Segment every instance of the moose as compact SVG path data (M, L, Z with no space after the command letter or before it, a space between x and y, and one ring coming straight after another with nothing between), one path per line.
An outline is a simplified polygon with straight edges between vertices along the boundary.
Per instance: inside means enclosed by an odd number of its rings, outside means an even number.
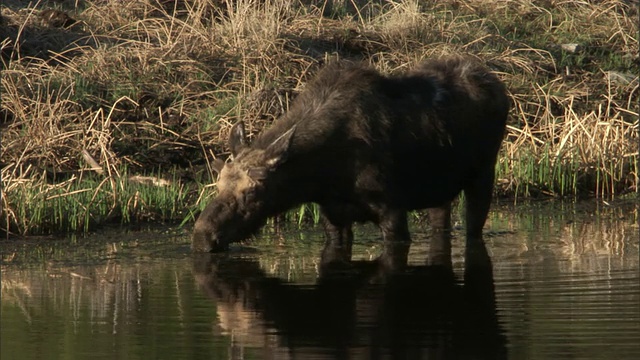
M242 120L232 127L228 142L232 157L225 162L216 162L218 194L200 214L194 226L192 245L194 251L215 252L227 250L230 243L241 241L256 233L269 218L301 204L312 202L319 205L326 238L321 260L323 264L350 260L353 238L353 223L372 222L379 227L384 245L383 258L396 248L407 249L411 241L408 228L407 211L426 208L433 232L448 232L451 226L451 203L462 190L465 196L466 244L482 243L482 232L492 200L496 159L504 136L510 104L505 87L498 77L477 60L469 56L456 55L426 61L404 74L386 75L364 64L341 61L325 66L294 100L285 114L249 143ZM440 249L445 256L450 255L450 242Z

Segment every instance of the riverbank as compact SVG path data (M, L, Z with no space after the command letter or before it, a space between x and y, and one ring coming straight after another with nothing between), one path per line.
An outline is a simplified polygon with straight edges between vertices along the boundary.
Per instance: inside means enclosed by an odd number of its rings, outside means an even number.
M230 2L207 0L162 1L150 0L131 2L105 1L41 1L31 8L18 1L4 1L1 7L2 98L0 108L2 188L2 231L14 234L36 234L60 231L82 231L105 222L166 221L189 223L216 191L210 165L216 156L226 157L226 140L231 125L243 118L251 134L257 134L286 111L287 105L325 62L338 58L364 61L386 73L402 72L423 59L453 53L469 53L483 60L507 84L513 101L506 138L496 167L498 197L612 197L637 192L639 88L637 2L617 0L592 2L474 1L332 1L314 5L292 0L240 1ZM318 215L313 207L306 206L288 218L302 222Z

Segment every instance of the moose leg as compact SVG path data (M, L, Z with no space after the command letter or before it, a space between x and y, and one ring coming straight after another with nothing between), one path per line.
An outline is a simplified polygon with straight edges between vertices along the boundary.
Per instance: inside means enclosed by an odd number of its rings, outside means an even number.
M475 258L468 253L483 248L482 232L490 207L492 199L494 175L494 168L490 167L476 178L474 181L464 188L466 203L466 258L471 259Z
M349 262L351 259L353 238L352 225L351 221L347 221L343 218L332 217L324 208L322 214L322 222L324 227L326 239L324 248L322 252L321 261L323 266L333 262Z
M402 269L407 263L408 254L411 240L408 228L407 214L405 209L389 209L379 214L379 227L382 233L383 241L383 252L379 260L384 269L394 271Z
M428 261L429 265L439 266L452 267L451 258L451 203L448 203L440 207L428 209L429 220L431 228L431 237Z

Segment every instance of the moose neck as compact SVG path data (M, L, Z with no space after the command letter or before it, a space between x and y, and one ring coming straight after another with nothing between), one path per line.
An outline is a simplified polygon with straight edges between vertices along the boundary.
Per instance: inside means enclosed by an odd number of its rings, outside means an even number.
M275 215L299 205L306 203L313 202L321 204L333 196L336 191L347 184L353 183L344 177L352 177L351 171L346 170L345 158L328 154L316 154L312 152L291 157L275 173L276 179L270 208L271 215Z

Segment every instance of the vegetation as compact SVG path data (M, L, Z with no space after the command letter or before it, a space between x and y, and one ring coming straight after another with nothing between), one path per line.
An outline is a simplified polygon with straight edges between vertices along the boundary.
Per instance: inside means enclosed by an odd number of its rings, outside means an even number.
M287 105L322 64L335 58L365 61L387 73L402 72L424 59L451 53L470 53L486 62L508 85L514 104L497 171L499 196L612 196L638 191L638 72L638 8L636 0L572 1L494 1L482 0L408 1L196 0L153 0L131 1L79 0L25 2L8 0L0 4L0 47L2 71L0 112L2 191L2 230L11 233L30 234L84 229L109 220L128 221L144 219L190 221L215 190L209 164L217 156L225 156L225 143L231 124L245 118L253 135L286 111ZM295 222L317 216L317 209L306 207L290 216Z

